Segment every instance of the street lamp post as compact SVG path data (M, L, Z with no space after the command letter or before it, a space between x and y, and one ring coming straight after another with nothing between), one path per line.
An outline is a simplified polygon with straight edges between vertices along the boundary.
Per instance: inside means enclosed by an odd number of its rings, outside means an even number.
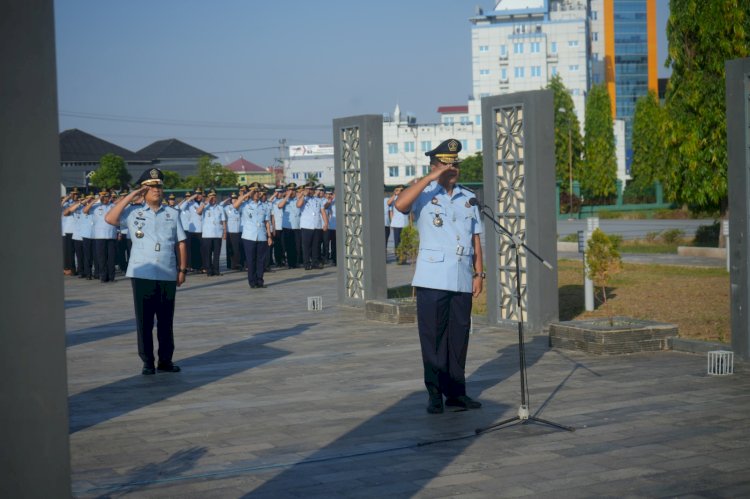
M569 174L569 218L573 218L573 185L572 162L572 139L571 120L570 115L565 108L558 108L558 112L565 114L567 122L568 136L568 152Z

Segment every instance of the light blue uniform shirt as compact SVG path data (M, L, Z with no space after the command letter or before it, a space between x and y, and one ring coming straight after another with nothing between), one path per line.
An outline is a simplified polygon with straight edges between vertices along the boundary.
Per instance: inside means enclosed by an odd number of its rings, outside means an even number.
M242 233L241 238L252 241L267 241L267 235L265 222L270 222L269 212L264 205L265 203L249 200L242 203L240 207L240 211L242 224Z
M384 198L384 217L385 227L389 227L390 225L390 212L391 208L388 203L389 198Z
M70 234L74 233L75 224L75 220L73 215L66 216L62 215L62 229L63 235ZM62 213L74 203L72 200L68 200L63 204L62 209Z
M85 228L82 226L83 210L83 206L79 205L73 213L65 218L72 218L74 222L73 225L72 240L83 241L83 236L81 231Z
M311 197L305 197L303 206L301 207L300 222L300 229L317 229L322 228L322 221L321 206L322 208L321 198Z
M459 292L472 292L473 259L474 252L472 239L474 234L481 234L483 229L478 208L469 204L469 199L476 197L471 191L455 186L451 197L439 183L433 181L418 197L412 205L412 211L420 238L419 254L414 277L412 282L412 286ZM442 223L435 223L435 219L440 219Z
M395 203L399 196L396 196L392 204L392 214L390 222L390 226L394 228L403 228L407 226L409 222L409 215L402 213L395 208Z
M179 210L166 206L162 206L155 212L147 206L139 205L130 205L124 211L122 216L125 220L132 238L132 246L127 269L126 277L156 280L177 281L177 258L175 252L175 247L179 241L185 240L186 236L179 219L180 214ZM135 235L139 230L144 233L143 237L139 238Z
M223 208L217 204L213 205L207 204L202 213L202 238L222 238L224 233L223 223L226 219L225 213Z
M184 211L188 213L187 223L186 232L201 233L202 231L202 216L197 214L197 209L201 204L193 200L192 201L186 202L181 203L180 210Z
M179 219L183 229L187 232L188 230L190 219L190 214L188 210L183 210L182 207L182 202L181 204L176 207L180 211L180 215Z
M278 206L281 201L282 200L277 198L273 201L272 205L273 209L274 225L275 231L279 231L283 229L283 209L279 208Z
M233 205L229 202L224 208L227 224L227 233L237 233L241 232L241 226L240 221L241 219L239 210L235 209Z
M83 212L83 207L80 207L80 216L78 219L78 232L82 239L93 239L93 218L91 214L87 214Z
M326 211L328 218L328 230L336 230L336 212L335 199Z
M116 239L118 227L108 224L105 220L106 214L113 208L114 204L110 203L106 205L99 203L95 203L89 211L92 216L93 228L93 239Z
M286 203L283 209L282 228L287 229L300 229L300 221L301 209L296 206L296 197L291 197Z

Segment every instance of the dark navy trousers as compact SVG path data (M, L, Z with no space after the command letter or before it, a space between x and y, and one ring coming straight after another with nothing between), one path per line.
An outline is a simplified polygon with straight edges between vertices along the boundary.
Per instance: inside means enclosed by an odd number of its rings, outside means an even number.
M173 324L176 290L176 281L165 281L136 278L131 278L134 302L137 330L139 355L145 367L154 367L155 361L153 346L153 335L154 319L156 319L158 346L158 364L163 365L171 365L174 349Z
M264 283L264 274L267 255L269 247L267 241L254 241L242 239L245 250L246 260L248 271L248 282L250 286L262 286Z
M424 371L424 382L429 394L442 394L450 398L466 395L465 368L468 348L472 301L472 294L418 287L416 290L418 327Z

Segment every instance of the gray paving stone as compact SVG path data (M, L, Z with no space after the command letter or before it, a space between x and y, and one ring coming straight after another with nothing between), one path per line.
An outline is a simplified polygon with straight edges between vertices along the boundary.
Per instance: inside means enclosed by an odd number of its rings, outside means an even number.
M750 374L745 363L735 362L735 374L721 379L705 375L705 357L672 351L602 358L548 349L546 335L527 338L528 375L532 414L578 429L573 434L538 424L516 424L476 436L473 431L517 414L520 399L516 333L478 323L469 345L467 373L469 393L485 402L482 410L427 415L416 327L365 321L363 310L336 306L336 271L280 271L269 274L267 290L249 290L244 276L233 272L217 278L190 276L177 295L175 360L184 372L143 378L137 356L129 282L121 278L112 286L66 278L66 308L73 486L76 497L519 497L646 497L696 494L705 498L750 496ZM408 282L412 268L388 264L389 281L394 285ZM306 296L323 296L323 311L306 311Z

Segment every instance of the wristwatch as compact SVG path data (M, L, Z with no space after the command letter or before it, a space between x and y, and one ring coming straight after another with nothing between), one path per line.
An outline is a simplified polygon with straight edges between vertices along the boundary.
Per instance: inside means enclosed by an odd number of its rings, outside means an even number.
M474 272L472 278L480 277L483 279L487 278L486 277L486 273L484 272Z
M178 269L179 274L180 273L184 273L185 274L187 273L187 269L186 268L184 269L180 268L182 269Z

